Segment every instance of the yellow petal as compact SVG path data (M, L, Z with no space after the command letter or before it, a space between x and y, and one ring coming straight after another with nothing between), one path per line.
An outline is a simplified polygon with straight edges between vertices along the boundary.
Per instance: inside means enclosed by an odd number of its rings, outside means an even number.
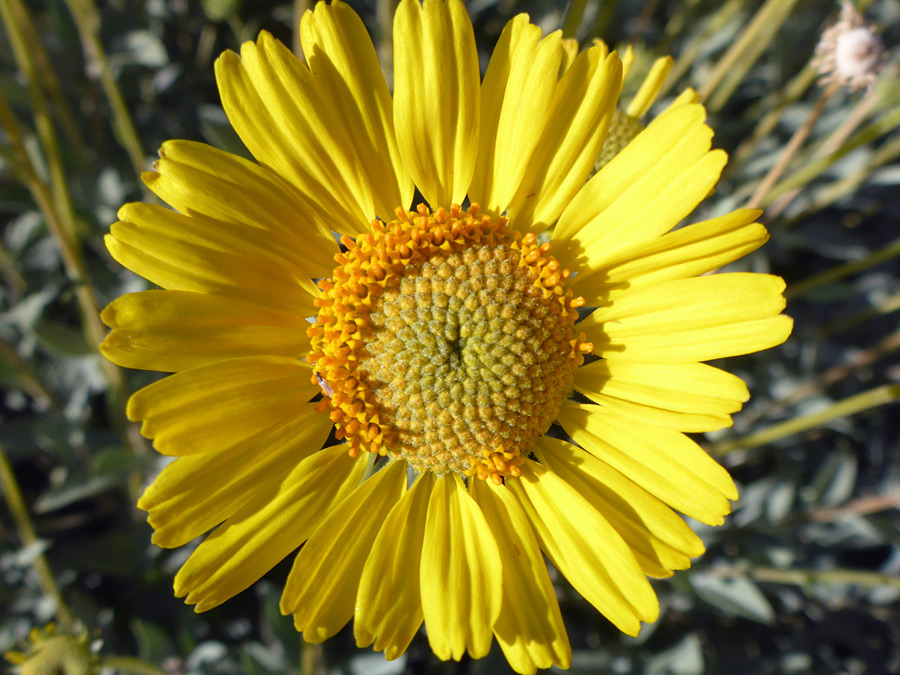
M392 660L404 653L423 622L423 615L420 588L420 563L428 503L434 484L433 473L427 472L420 476L416 482L391 509L373 544L362 573L357 594L354 621L354 630L357 646L364 647L374 642L373 649L384 652L386 660Z
M483 658L490 650L493 628L500 612L502 597L502 566L496 541L485 517L456 474L450 473L438 477L429 502L421 562L420 585L424 617L429 643L434 653L443 660L460 660L467 651L472 658Z
M394 122L397 139L405 166L424 197L432 207L462 203L468 189L474 169L479 137L479 65L472 24L461 0L425 0L424 6L417 0L401 0L394 18Z
M138 507L148 512L148 521L154 529L153 544L167 548L181 546L228 518L255 495L274 494L285 477L306 457L320 450L333 426L328 416L315 411L315 404L305 404L287 423L275 429L270 429L224 449L178 459L168 464L144 493L138 503Z
M489 481L473 480L473 494L496 538L503 569L503 603L494 631L498 641L511 666L516 672L529 674L554 665L567 669L571 663L571 649L554 590L539 546L528 518L506 485L496 486Z
M562 55L560 30L541 39L541 29L530 23L528 15L520 14L507 23L492 54L481 89L480 134L478 157L469 191L469 198L491 214L499 215L504 212L521 184L531 157L547 122L558 77Z
M356 151L356 138L364 132L344 125L337 109L338 102L320 91L308 68L268 33L263 30L256 41L242 44L240 57L233 52L225 52L216 60L215 71L223 106L233 126L249 150L260 163L271 168L289 181L324 214L354 232L364 231L375 214L372 192L362 162Z
M608 521L582 496L556 474L532 460L527 460L518 479L506 481L536 530L543 550L578 592L623 632L635 637L640 629L640 621L651 622L657 619L659 611L657 598L630 549Z
M142 179L152 191L178 211L209 223L208 227L222 227L249 242L263 236L272 241L272 248L314 278L327 275L334 267L333 255L339 251L330 230L333 220L326 222L292 185L272 171L247 160L203 144L187 141L166 141L160 150L160 159L155 166L158 171L143 173Z
M701 555L705 550L702 541L681 518L659 500L604 462L567 442L543 436L537 443L536 452L542 463L568 483L606 517L632 550L644 574L656 577L671 577L671 571L690 567L690 558Z
M687 515L710 525L719 525L730 510L728 499L736 499L737 491L728 473L702 450L695 442L680 432L630 420L625 425L618 413L593 405L567 404L560 409L558 421L574 441L587 451L610 465L663 502Z
M663 284L646 287L624 295L605 307L598 309L580 324L598 354L605 358L654 363L684 363L749 353L780 344L790 333L791 321L786 317L777 315L785 307L783 279L769 275L748 273L730 273L675 280Z
M155 439L155 448L162 454L180 456L203 453L233 445L267 429L279 426L300 410L319 390L311 381L312 371L309 365L299 360L283 357L254 356L225 361L196 368L167 377L136 392L128 402L127 411L130 421L143 421L141 433L148 438Z
M519 231L539 232L553 225L589 176L605 140L621 85L621 64L616 53L608 55L605 45L601 44L582 52L565 73L556 89L549 109L547 125L533 154L519 188L509 206L510 220Z
M307 324L302 315L294 315L230 297L180 291L146 291L122 296L111 303L100 315L104 323L113 329L99 348L106 358L122 367L173 372L249 355L277 355L299 358L308 352Z
M644 242L627 251L622 251L619 258L593 271L581 270L572 283L572 292L585 298L587 306L602 306L626 293L661 282L705 274L750 253L768 240L768 234L761 224L753 222L762 212L741 209L720 217L687 226L668 233L651 242Z
M108 250L118 262L152 282L166 289L214 293L246 299L287 311L299 312L306 316L316 315L317 310L312 302L319 292L305 271L283 257L277 248L275 240L257 231L254 236L240 236L253 231L248 228L241 232L220 223L184 216L157 205L135 203L126 205L119 211L120 221L113 224L105 240Z
M344 128L353 130L357 153L366 173L371 189L377 215L386 222L394 219L394 208L409 209L415 187L402 164L394 132L392 101L371 40L360 18L345 2L316 3L314 10L304 14L300 26L301 44L314 79L325 98L336 103L336 109L342 120Z
M251 585L306 540L322 520L325 514L358 484L365 468L365 458L349 458L346 444L323 450L303 460L284 480L278 488L277 494L263 493L252 498L199 545L175 577L175 594L189 604L196 604L195 611L200 612L213 608Z
M680 364L650 364L601 360L577 370L575 376L575 387L596 402L629 417L652 424L690 432L700 432L731 426L730 414L739 410L742 403L749 399L749 393L743 381L733 375L707 365L698 363Z
M294 627L310 642L319 643L337 633L353 615L359 580L367 557L386 516L401 497L406 486L406 461L391 461L386 467L364 482L331 510L297 555L283 590L280 606L282 614L294 613Z
M673 67L674 61L669 55L655 61L649 72L638 91L626 109L626 114L634 118L639 118L643 117L655 101Z
M564 211L554 232L554 251L561 263L573 270L594 270L617 258L620 252L642 241L650 241L668 231L692 211L714 186L727 159L723 151L710 151L712 132L704 123L705 111L700 105L684 105L668 110L658 117L581 189Z

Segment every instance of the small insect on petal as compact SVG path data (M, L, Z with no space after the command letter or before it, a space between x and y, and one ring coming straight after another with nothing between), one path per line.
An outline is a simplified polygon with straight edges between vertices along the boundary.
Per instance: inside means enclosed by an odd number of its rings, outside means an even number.
M334 393L332 388L325 379L320 373L316 373L316 379L319 386L325 396L331 397Z

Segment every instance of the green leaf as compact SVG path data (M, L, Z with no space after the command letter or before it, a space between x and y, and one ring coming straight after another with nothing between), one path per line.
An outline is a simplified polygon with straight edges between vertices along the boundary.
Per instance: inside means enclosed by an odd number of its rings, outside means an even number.
M745 576L738 576L726 578L706 573L696 573L691 578L691 582L698 596L704 601L729 615L746 618L763 624L772 625L775 620L775 613L770 603L758 588L755 583Z

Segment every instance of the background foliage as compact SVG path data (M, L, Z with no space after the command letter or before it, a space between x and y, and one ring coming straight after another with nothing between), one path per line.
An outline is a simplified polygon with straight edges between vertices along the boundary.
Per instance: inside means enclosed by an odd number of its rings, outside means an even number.
M168 552L150 545L150 529L133 503L163 463L122 418L126 395L155 378L149 373L120 371L99 359L97 309L122 293L146 288L146 283L112 262L102 242L120 204L145 197L137 176L166 138L198 139L234 151L243 152L219 105L212 65L216 56L267 29L290 45L299 2L219 0L0 0L4 28L0 40L0 118L0 216L4 222L0 255L0 433L4 502L0 515L0 652L20 647L30 628L55 620L82 630L113 672L232 673L502 673L507 668L498 648L483 661L443 664L435 660L421 634L404 657L392 663L354 645L350 628L320 648L305 645L276 607L286 564L224 606L198 616L171 595L172 576L192 547ZM900 397L899 165L897 58L891 56L874 89L833 94L779 181L765 195L771 243L735 267L784 275L796 332L786 345L762 354L729 361L725 367L747 380L754 397L729 431L707 435L706 444L736 476L742 495L725 527L700 529L709 549L691 570L656 584L664 611L636 640L621 635L560 580L556 579L578 673L888 673L900 671L900 419L895 401ZM693 85L705 98L717 144L733 157L724 178L695 221L745 204L798 128L809 122L822 93L808 63L822 30L839 8L828 0L570 0L470 0L483 65L506 20L524 10L548 31L563 26L585 44L598 35L616 46L635 42L638 72L668 52L676 58L666 97ZM857 2L892 48L900 31L900 1ZM387 60L390 0L353 1ZM17 483L35 533L14 506Z

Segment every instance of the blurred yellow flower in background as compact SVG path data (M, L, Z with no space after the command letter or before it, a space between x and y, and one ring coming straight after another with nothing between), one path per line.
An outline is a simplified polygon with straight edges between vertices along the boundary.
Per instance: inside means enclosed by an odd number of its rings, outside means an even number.
M460 0L402 0L394 19L394 92L389 92L363 22L345 3L318 4L300 24L306 65L268 34L220 57L215 68L225 111L258 164L196 142L169 141L145 183L175 210L144 203L123 206L106 242L117 261L164 289L121 296L102 316L113 329L101 349L116 365L175 373L133 395L127 410L160 452L175 457L141 498L160 547L180 547L215 527L175 576L175 592L203 612L245 589L300 546L280 604L308 641L324 641L353 619L357 642L398 657L424 622L431 647L442 660L486 656L494 636L517 672L570 664L571 652L543 555L616 627L631 635L658 617L658 602L646 576L667 577L704 551L702 543L675 511L712 525L721 524L738 492L727 473L684 433L724 428L749 395L742 380L702 362L779 345L791 333L779 278L759 273L707 274L759 247L768 237L750 209L674 229L711 192L725 163L699 104L682 101L663 112L591 177L616 109L623 78L622 62L601 43L573 56L558 32L546 36L522 14L506 25L481 82L472 24ZM648 90L626 112L642 116L656 95Z

